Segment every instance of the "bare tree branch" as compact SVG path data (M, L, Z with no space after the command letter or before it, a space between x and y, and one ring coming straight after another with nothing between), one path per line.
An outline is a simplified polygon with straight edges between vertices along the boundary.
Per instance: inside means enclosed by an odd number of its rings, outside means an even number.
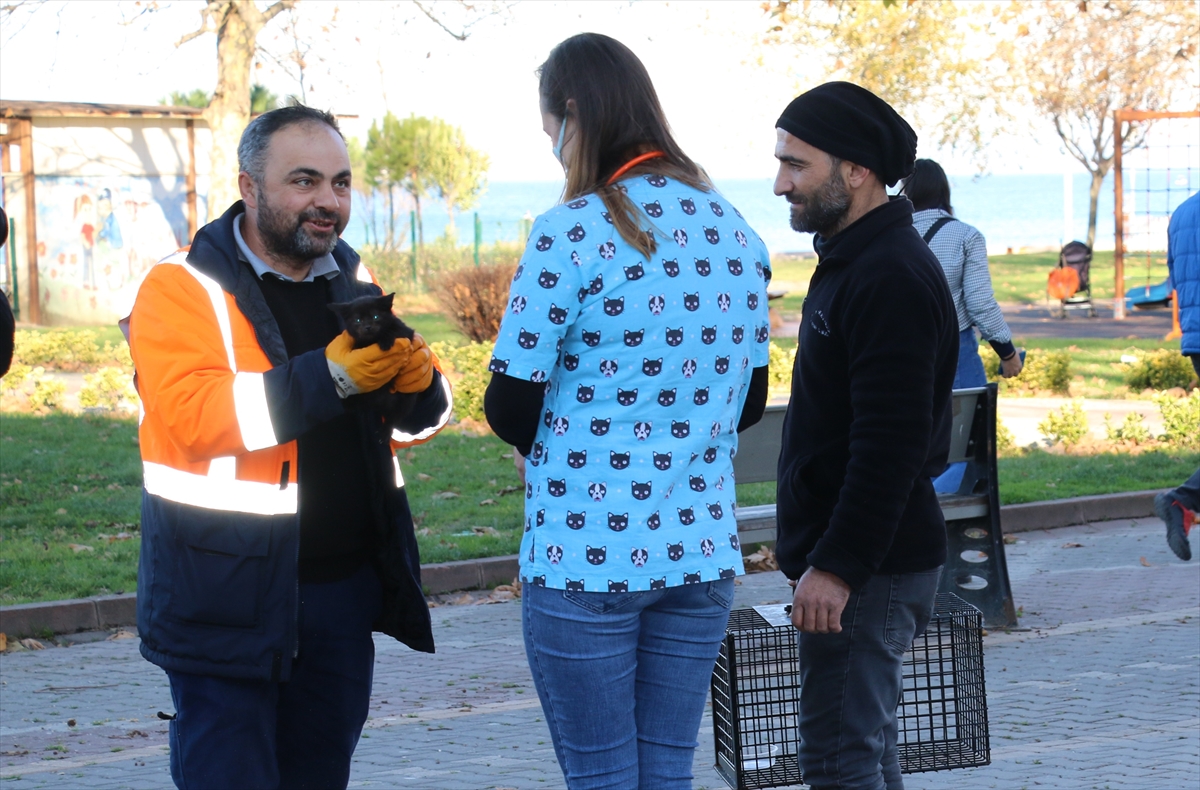
M262 19L264 25L284 10L289 10L295 7L297 0L278 0L261 13Z
M441 28L446 33L457 40L464 41L468 38L468 34L465 30L461 33L457 33L449 28L443 21L436 16L418 0L412 0L413 4L429 19Z
M178 48L192 40L208 33L215 33L216 31L214 12L214 7L220 4L218 0L211 0L200 10L201 20L201 26L197 29L183 36L175 43L175 47Z

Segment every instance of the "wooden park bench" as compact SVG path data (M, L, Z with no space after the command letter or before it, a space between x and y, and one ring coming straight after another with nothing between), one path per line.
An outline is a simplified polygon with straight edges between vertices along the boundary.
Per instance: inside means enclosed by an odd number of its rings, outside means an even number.
M942 578L940 592L954 593L980 610L987 627L1015 627L1017 620L1007 570L1001 529L996 458L996 420L997 384L980 388L957 390L953 392L953 419L948 463L965 462L967 466L958 490L951 494L938 495L948 532L948 556ZM736 483L775 482L786 405L768 405L761 421L739 436L739 451L734 461ZM739 507L736 513L740 543L744 546L774 542L776 533L775 504Z

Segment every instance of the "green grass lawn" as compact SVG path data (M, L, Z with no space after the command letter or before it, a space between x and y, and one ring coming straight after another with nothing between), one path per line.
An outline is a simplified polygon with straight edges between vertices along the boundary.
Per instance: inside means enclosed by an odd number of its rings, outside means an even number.
M1047 277L1058 261L1058 252L990 255L989 264L994 291L999 302L1043 305L1046 300ZM787 290L787 296L772 303L786 319L798 317L809 280L816 266L816 258L776 257L772 262L772 290ZM1125 259L1125 288L1162 282L1167 276L1165 253L1152 253L1149 257L1150 265L1148 270L1146 254L1133 254ZM1095 252L1091 267L1092 295L1094 299L1111 299L1114 294L1114 265L1112 251Z
M91 416L52 415L45 417L0 413L0 605L134 591L139 544L140 468L133 421ZM493 436L480 436L448 430L429 443L402 452L402 463L424 563L517 553L522 531L523 499L509 455L511 449ZM1175 486L1200 466L1200 452L1164 451L1130 455L1062 456L1036 451L999 459L1002 502L1007 504ZM774 502L774 483L739 485L737 498L742 506ZM113 540L123 532L131 538Z
M1029 339L1013 338L1018 347L1030 350L1057 351L1065 350L1071 354L1072 396L1094 398L1123 398L1140 393L1131 393L1125 382L1126 365L1120 361L1122 355L1135 355L1140 351L1151 351L1161 348L1180 349L1180 341L1167 341L1148 339L1080 339L1046 338ZM990 347L985 343L981 343L981 352L990 353Z

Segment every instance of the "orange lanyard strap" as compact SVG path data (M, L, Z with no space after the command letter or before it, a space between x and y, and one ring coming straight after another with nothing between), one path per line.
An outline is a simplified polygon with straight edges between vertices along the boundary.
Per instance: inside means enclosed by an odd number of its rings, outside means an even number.
M618 169L608 180L605 184L610 186L616 182L621 176L637 165L645 161L652 159L666 157L665 153L660 150L656 150L637 156Z

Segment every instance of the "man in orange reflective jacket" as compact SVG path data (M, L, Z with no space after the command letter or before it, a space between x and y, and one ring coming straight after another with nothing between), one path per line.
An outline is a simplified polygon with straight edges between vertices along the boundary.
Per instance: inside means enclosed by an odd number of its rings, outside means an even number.
M418 551L395 448L428 440L450 418L451 392L420 334L385 351L375 344L358 350L328 305L382 292L355 252L338 237L350 218L351 171L346 147L333 115L297 105L260 115L244 131L238 150L242 200L197 233L189 251L172 256L148 272L130 316L129 337L145 413L139 431L145 478L137 612L142 654L167 672L177 713L170 727L172 777L179 787L346 787L350 761L367 714L374 658L373 629L389 634L417 650L433 652L430 620L420 584ZM381 389L415 404L392 422L372 405L390 398L354 398Z

